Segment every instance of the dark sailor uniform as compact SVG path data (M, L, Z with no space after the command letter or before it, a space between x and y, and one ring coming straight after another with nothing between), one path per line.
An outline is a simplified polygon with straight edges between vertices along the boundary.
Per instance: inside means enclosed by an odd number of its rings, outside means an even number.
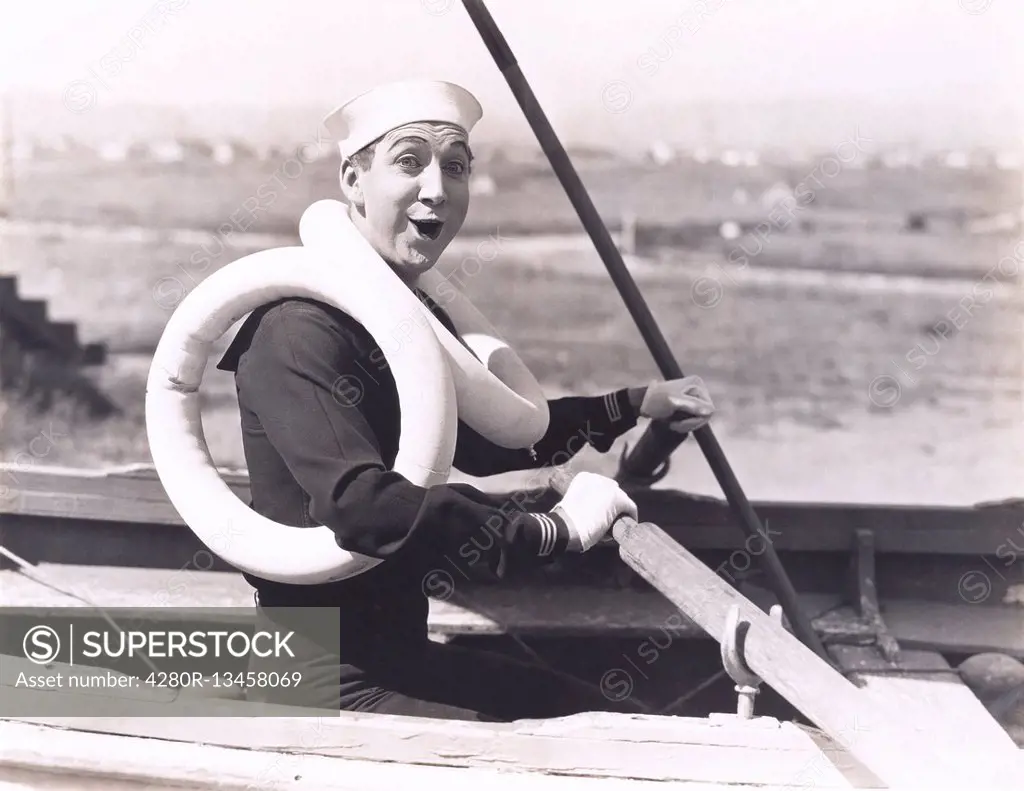
M327 584L293 586L245 575L256 591L259 608L324 607L338 611L340 634L340 686L336 661L305 702L309 705L432 716L513 719L519 716L555 716L580 708L608 708L608 702L559 685L565 680L518 663L427 641L429 574L443 571L452 581L497 579L526 564L547 563L566 550L568 529L557 513L531 513L529 503L488 494L462 483L421 488L391 470L398 452L400 421L398 393L380 346L358 322L334 307L311 299L287 298L259 307L243 324L217 368L234 372L253 509L271 520L296 528L327 525L343 549L385 560L355 577ZM563 463L587 444L603 453L638 421L625 389L595 397L566 397L549 401L550 423L547 433L532 449L512 450L497 446L460 421L453 467L469 475L484 476ZM454 327L443 309L420 292L416 294L454 335ZM306 680L330 663L307 657ZM495 690L496 672L512 686L507 694Z

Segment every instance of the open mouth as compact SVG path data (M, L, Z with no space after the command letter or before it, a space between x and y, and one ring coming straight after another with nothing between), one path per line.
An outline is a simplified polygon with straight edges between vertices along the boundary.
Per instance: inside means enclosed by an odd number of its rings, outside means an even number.
M435 240L440 236L444 223L439 220L419 220L410 218L410 221L420 235L431 240Z

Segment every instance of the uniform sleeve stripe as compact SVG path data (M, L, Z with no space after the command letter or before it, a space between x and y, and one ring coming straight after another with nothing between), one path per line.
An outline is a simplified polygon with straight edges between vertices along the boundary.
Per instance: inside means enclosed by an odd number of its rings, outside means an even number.
M540 527L540 531L538 553L539 556L543 556L545 545L547 541L547 536L548 526L542 514L534 514L535 517Z
M541 514L541 520L544 524L544 538L541 543L540 553L542 556L549 555L555 547L555 525L547 514Z
M545 514L535 513L534 516L536 516L541 526L541 537L538 555L542 557L551 554L554 549L557 538L557 528L553 520Z
M616 397L616 393L608 393L604 395L604 401L607 414L610 421L615 422L619 421L623 417Z

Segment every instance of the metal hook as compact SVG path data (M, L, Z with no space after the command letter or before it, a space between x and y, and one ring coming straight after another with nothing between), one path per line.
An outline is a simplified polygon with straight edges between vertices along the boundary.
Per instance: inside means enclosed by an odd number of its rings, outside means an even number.
M732 605L729 609L721 645L721 657L725 671L736 684L735 690L738 694L737 715L747 720L753 716L755 699L762 681L748 666L744 658L745 637L750 627L750 623L741 619L739 605Z

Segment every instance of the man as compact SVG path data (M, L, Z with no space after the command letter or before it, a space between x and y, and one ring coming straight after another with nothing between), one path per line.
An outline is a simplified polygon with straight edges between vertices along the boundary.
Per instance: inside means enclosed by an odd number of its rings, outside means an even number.
M558 507L548 513L527 513L463 483L420 488L390 469L397 455L400 425L397 392L378 345L363 327L339 310L311 299L281 299L252 312L218 367L234 371L254 509L270 519L300 528L321 523L333 529L342 548L385 560L358 576L330 584L307 586L281 584L247 575L265 618L266 608L331 607L340 611L341 647L323 645L312 629L298 630L302 659L295 665L262 665L260 669L302 670L303 690L287 690L292 702L353 710L438 717L499 720L556 716L612 706L586 685L504 657L431 642L427 637L427 580L438 568L479 580L495 579L531 564L547 563L565 552L583 552L598 543L621 513L636 517L636 507L611 479L585 472L576 476ZM350 100L324 119L342 152L340 183L354 225L407 285L435 264L462 225L469 206L470 132L483 113L475 98L460 87L445 82L413 81L388 84ZM709 421L714 408L700 379L692 378L593 396L550 400L550 428L532 449L499 448L460 422L454 467L479 477L548 465L555 454L576 453L584 436L601 453L642 417L674 420L675 429L687 433ZM338 382L357 383L361 399L337 398ZM442 307L416 292L451 332L455 332ZM276 691L256 689L254 696L273 701Z

